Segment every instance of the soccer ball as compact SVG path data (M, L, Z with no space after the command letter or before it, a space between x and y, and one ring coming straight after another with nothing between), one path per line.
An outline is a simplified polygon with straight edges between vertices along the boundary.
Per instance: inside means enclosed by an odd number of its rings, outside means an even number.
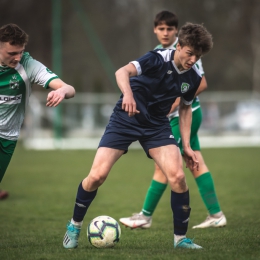
M99 216L95 218L89 223L87 230L87 236L89 241L92 246L99 248L104 248L113 247L117 242L118 244L121 234L121 229L117 221L111 217L107 216Z

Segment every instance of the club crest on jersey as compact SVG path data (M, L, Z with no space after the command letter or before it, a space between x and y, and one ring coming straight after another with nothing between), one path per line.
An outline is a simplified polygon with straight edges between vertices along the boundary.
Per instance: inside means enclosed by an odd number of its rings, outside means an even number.
M11 89L19 89L19 78L18 80L16 75L13 75L10 81L9 80L9 85Z
M51 74L53 74L53 73L50 69L46 68L46 71Z
M182 83L181 88L181 92L183 93L187 92L190 86L188 83Z

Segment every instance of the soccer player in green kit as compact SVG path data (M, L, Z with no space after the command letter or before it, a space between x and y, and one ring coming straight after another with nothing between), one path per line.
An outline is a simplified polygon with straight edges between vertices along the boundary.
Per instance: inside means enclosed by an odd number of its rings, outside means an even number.
M22 124L24 119L26 108L28 104L32 84L37 84L42 86L47 89L51 87L52 91L48 93L47 98L46 106L51 107L55 107L64 99L72 98L75 94L74 88L61 80L43 64L32 58L28 52L24 52L28 40L28 36L20 27L15 24L8 24L0 27L0 184L13 155Z
M196 64L198 68L203 76L198 90L192 104L192 120L190 142L191 147L195 153L200 165L199 170L190 168L190 170L194 177L197 184L202 199L207 209L209 214L205 221L200 224L192 227L195 228L222 227L228 223L220 207L215 190L213 178L206 164L200 151L200 145L198 136L198 132L202 119L202 113L199 101L198 95L207 88L207 84L201 60L198 60ZM150 228L152 221L152 215L159 201L167 186L168 181L166 177L156 163L153 179L147 192L142 211L134 214L130 217L120 219L120 222L126 226L133 228ZM168 11L162 11L156 15L154 22L154 31L160 43L155 49L175 49L178 42L178 37L176 37L178 30L178 19L176 15ZM168 116L174 138L177 140L182 154L183 154L181 138L179 127L179 118L178 109L180 98L175 101Z

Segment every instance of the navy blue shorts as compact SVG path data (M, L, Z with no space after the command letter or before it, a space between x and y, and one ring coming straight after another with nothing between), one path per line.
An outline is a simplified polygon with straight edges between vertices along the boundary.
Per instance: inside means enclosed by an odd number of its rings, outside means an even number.
M103 135L99 144L99 147L105 147L123 150L127 153L128 149L132 142L137 141L140 143L149 158L151 158L149 154L149 149L172 144L178 146L178 145L172 134L170 125L168 120L163 124L159 125L147 126L141 125L136 121L134 117L130 117L126 120L120 117L115 113L113 113Z

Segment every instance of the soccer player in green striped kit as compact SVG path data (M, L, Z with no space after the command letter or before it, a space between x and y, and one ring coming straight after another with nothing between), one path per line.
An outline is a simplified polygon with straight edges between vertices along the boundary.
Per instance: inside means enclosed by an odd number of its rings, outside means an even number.
M194 151L199 162L199 170L195 169L190 169L195 179L202 199L208 211L208 216L205 221L200 224L192 227L195 228L222 227L226 225L227 223L225 216L221 210L217 197L212 176L206 164L200 151L200 145L198 136L198 132L202 119L202 113L199 101L198 95L207 88L207 83L205 78L201 60L198 59L197 66L203 76L198 90L192 104L192 120L190 142L191 148ZM159 201L167 186L167 179L158 166L155 163L155 169L153 179L147 192L142 211L130 217L120 219L120 222L126 226L133 228L150 228L152 223L152 215ZM178 30L178 19L176 15L168 11L162 11L156 15L154 22L154 31L160 43L155 49L162 48L171 49L175 49L179 39L176 37ZM180 101L179 97L174 104L168 116L174 137L178 143L181 151L183 154L181 138L179 127L179 123L178 106Z
M67 84L60 79L44 65L30 56L28 52L24 52L28 40L28 36L20 27L15 24L8 24L0 27L0 184L2 180L14 152L18 137L19 137L21 126L24 120L25 111L28 104L32 84L37 84L42 86L47 89L51 87L52 91L48 92L46 106L51 107L55 107L64 99L72 98L75 94L75 91L73 87ZM4 194L3 190L0 194Z

